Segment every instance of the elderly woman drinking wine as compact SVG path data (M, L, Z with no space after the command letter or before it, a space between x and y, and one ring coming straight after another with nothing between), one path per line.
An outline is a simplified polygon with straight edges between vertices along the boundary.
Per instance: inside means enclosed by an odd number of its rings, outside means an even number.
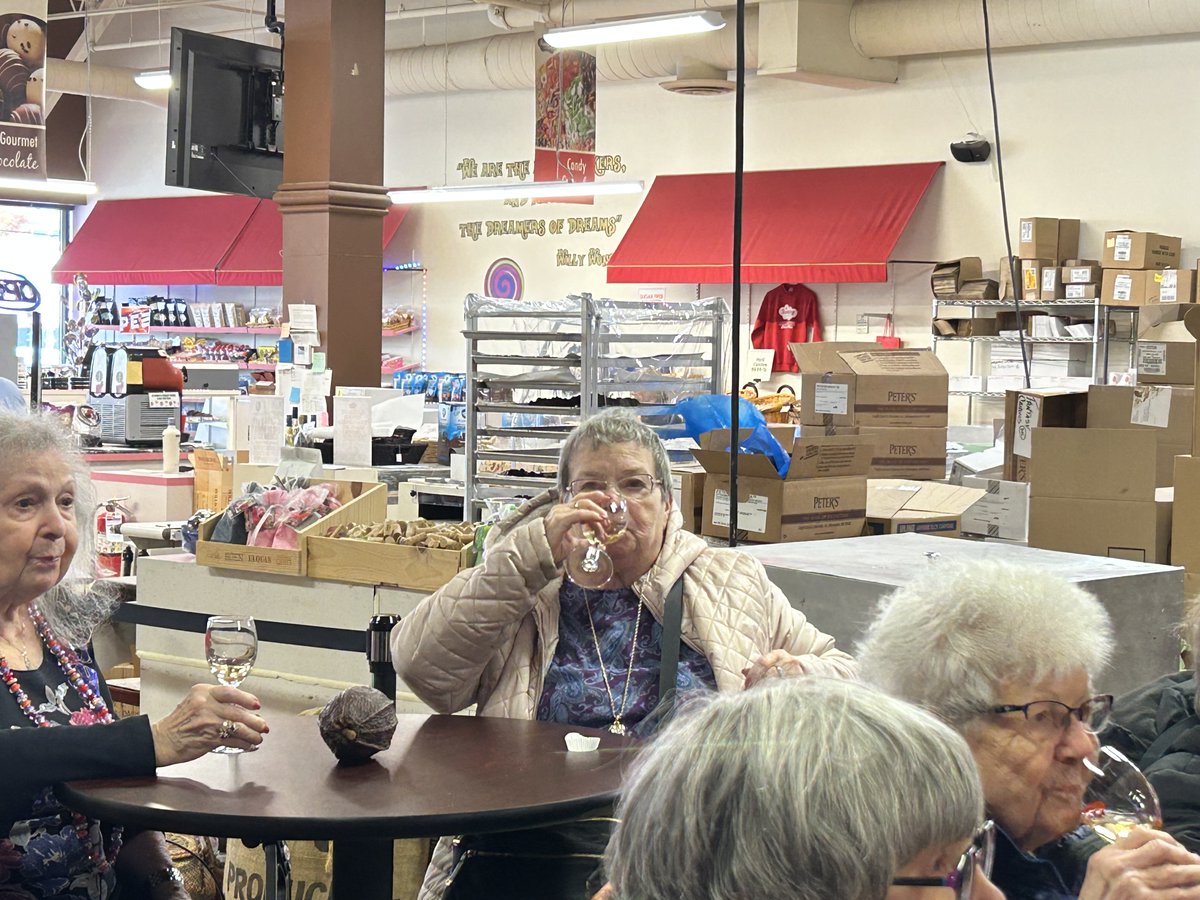
M657 434L627 410L608 410L582 422L565 440L558 461L558 487L530 500L508 520L492 528L483 564L458 574L396 626L392 640L393 662L405 684L436 711L451 714L476 703L480 715L546 720L646 735L659 720L655 714L663 692L737 691L764 678L806 674L852 676L853 661L787 601L757 560L733 549L715 548L683 529L680 514L672 505L668 456ZM436 850L422 897L521 896L515 866L491 877L480 877L478 895L462 885L473 869L483 872L485 853L467 854L473 841L460 842L456 868L446 841ZM539 860L556 855L531 839L526 845L529 879L544 898L587 896L582 879L561 883ZM607 580L593 588L593 574L576 565L590 538L605 545ZM577 853L562 854L583 861L603 850L606 832ZM672 634L668 609L678 610Z
M228 687L196 685L170 715L152 724L144 717L115 721L105 682L84 649L92 630L111 610L102 592L85 590L92 563L86 501L89 477L67 434L52 419L0 411L0 682L0 749L6 761L0 780L0 896L104 899L120 890L127 895L182 899L188 896L170 862L161 835L150 832L132 833L112 824L96 822L59 805L50 787L56 782L80 778L149 774L158 766L193 759L223 743L252 751L261 741L268 726L254 711L260 705L254 695ZM81 578L68 579L74 565Z

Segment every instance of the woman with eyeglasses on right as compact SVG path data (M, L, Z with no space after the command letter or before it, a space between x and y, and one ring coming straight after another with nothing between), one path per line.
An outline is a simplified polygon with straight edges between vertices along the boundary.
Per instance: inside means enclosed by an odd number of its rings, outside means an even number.
M996 854L991 878L1009 900L1130 900L1134 898L1200 898L1200 859L1164 832L1141 827L1097 851L1098 840L1079 832L1084 791L1091 777L1084 761L1095 756L1113 697L1097 694L1093 684L1111 657L1114 642L1109 615L1092 595L1042 570L985 561L938 564L882 601L858 653L864 681L930 711L963 735L979 767L988 815L996 824Z

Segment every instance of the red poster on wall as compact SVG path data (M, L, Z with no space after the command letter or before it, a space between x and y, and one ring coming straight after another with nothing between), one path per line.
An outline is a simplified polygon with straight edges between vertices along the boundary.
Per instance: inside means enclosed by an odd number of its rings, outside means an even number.
M44 118L47 0L0 0L0 177L46 179L46 132Z
M536 87L534 178L536 182L549 181L595 182L596 91L596 60L594 55L582 50L572 49L546 53L539 51ZM591 197L557 201L592 204Z

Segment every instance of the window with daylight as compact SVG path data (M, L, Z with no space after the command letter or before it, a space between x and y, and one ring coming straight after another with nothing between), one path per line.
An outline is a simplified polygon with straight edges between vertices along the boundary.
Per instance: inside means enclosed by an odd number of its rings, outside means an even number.
M61 256L65 247L69 212L62 207L9 204L0 203L0 269L27 278L41 293L41 362L43 366L54 366L63 364L63 329L64 309L63 288L51 282L51 269ZM32 313L17 310L17 354L27 368L32 361ZM0 314L13 312L0 299Z

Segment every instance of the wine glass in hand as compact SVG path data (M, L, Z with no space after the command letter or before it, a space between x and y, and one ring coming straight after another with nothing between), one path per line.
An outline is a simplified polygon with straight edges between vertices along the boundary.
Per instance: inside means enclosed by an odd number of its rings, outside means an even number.
M605 515L604 521L598 527L592 523L583 523L576 527L586 544L575 547L567 556L566 567L568 577L575 583L584 588L593 589L603 588L611 579L614 571L612 561L604 547L620 539L627 528L627 501L621 495L609 493L599 503Z
M205 654L211 670L219 683L227 686L238 687L248 676L256 659L258 642L254 620L248 616L213 616L208 619L205 635ZM244 752L239 748L219 746L211 752L232 754Z
M1085 792L1082 822L1110 844L1137 827L1162 828L1161 807L1156 792L1143 773L1121 752L1110 746L1103 746L1098 749L1097 760L1085 759L1085 764L1093 778Z

